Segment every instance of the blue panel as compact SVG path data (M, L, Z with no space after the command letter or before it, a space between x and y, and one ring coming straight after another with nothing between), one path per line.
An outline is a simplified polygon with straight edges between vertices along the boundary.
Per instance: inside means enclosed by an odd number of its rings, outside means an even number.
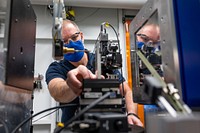
M200 108L200 0L175 0L174 3L176 29L178 45L180 61L181 82L182 86L183 98L184 102L193 108Z

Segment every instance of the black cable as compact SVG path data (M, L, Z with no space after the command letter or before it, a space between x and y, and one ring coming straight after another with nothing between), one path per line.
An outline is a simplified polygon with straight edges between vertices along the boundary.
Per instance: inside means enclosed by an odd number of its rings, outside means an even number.
M67 107L72 106L77 106L77 104L65 104L63 105L62 105L50 108L47 109L42 111L35 114L30 117L27 118L18 125L11 133L16 133L19 128L21 127L27 122L36 116L43 113L54 109Z
M53 111L37 119L32 122L33 123L34 123L47 116L57 111L59 109L57 109Z
M5 133L9 133L8 127L4 121L4 119L3 121L0 117L0 122L2 123L5 130Z
M116 35L119 48L119 54L121 49L120 48L120 44L118 35L114 27L109 23L108 23L110 27L114 30L115 34Z
M112 92L108 92L105 94L104 95L93 102L91 103L82 110L76 115L69 120L65 123L64 122L64 127L62 128L57 129L59 130L54 130L57 131L53 133L59 133L65 128L67 128L67 126L82 115L90 109L92 108L105 99L112 94L110 93Z

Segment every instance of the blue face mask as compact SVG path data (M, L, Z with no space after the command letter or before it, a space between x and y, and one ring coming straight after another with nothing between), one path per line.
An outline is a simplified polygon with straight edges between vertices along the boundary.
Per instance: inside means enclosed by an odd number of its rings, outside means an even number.
M81 60L84 54L84 52L75 52L73 53L69 53L64 55L64 59L72 62L77 62ZM81 40L79 40L75 42L74 42L70 40L69 44L65 44L64 46L70 48L74 48L76 50L84 50L84 46Z
M138 50L139 48L140 50L145 43L143 42L138 42L140 41L136 42Z

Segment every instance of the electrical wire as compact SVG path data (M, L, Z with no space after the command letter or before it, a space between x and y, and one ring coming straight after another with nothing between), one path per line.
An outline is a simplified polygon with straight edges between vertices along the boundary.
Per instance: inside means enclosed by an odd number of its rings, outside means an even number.
M75 120L77 119L90 109L92 108L105 99L112 94L110 93L112 92L108 92L101 97L97 99L84 108L82 109L84 110L82 110L76 115L69 120L65 123L64 122L64 127L62 128L60 128L54 131L56 132L53 133L60 133L63 129L67 128L67 126Z
M57 111L59 109L57 109L53 111L37 119L32 122L33 123L34 123L49 115Z
M47 109L37 113L27 118L18 125L11 133L16 133L19 128L21 127L27 122L36 116L37 116L45 112L59 108L62 108L72 106L77 106L77 104L66 104L62 105L50 108Z
M117 38L118 45L119 49L119 53L121 49L120 48L120 44L118 35L114 27L109 23L108 22L109 25L113 30L114 31Z
M2 123L5 130L5 133L9 133L8 127L4 121L4 119L3 121L0 117L0 123Z

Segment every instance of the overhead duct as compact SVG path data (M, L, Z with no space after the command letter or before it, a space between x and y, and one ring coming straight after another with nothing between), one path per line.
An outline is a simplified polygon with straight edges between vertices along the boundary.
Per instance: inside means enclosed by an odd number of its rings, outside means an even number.
M103 8L111 8L128 9L140 9L142 6L147 0L64 0L66 6L70 6L85 7ZM42 5L52 4L53 0L31 0L32 5L33 4L37 4Z

